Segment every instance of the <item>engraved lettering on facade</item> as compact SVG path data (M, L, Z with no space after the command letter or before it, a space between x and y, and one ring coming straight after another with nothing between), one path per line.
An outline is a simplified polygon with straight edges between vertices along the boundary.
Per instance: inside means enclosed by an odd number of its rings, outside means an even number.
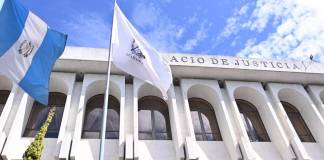
M258 67L259 67L259 65L257 61L254 61L252 62L253 66Z
M194 58L195 57L190 57L191 61L191 63L195 63Z
M263 64L263 65L266 69L268 67L267 64L269 64L265 61L262 61L259 63Z
M238 66L239 66L239 61L237 60L235 60L235 65Z
M221 59L223 65L229 65L229 63L227 59Z
M215 58L210 58L213 65L214 64L218 64L218 60Z
M277 62L276 64L278 68L283 68L283 66L281 62Z
M172 62L178 62L178 61L175 56L172 56L171 60L169 61Z
M188 58L183 56L182 58L181 56L181 61L184 62L188 62Z
M273 63L273 62L270 61L269 63L271 64L272 68L276 68L275 67Z
M199 62L197 63L204 63L205 61L203 57L198 57L197 61Z
M243 64L246 66L250 66L250 64L248 60L242 60Z

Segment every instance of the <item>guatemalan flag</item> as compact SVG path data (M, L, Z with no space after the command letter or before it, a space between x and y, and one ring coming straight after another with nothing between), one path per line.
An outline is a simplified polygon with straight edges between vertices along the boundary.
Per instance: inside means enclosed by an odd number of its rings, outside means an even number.
M55 62L63 52L65 47L67 36L63 34L53 30L47 26L47 24L34 14L19 3L18 0L0 0L0 74L6 76L16 83L26 92L37 101L45 105L48 105L48 85L51 71Z

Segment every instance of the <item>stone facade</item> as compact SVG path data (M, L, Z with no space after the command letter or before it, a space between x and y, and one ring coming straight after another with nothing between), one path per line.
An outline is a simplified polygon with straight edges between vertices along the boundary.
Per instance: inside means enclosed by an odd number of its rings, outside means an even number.
M298 62L263 60L253 60L236 58L173 54L163 54L170 61L175 85L168 90L168 99L164 101L167 104L172 138L171 140L143 140L139 139L138 108L138 100L146 96L154 96L163 99L160 91L154 87L138 79L131 77L113 66L109 91L111 95L117 98L120 104L118 139L106 139L106 159L174 160L179 159L233 159L262 159L266 160L283 159L287 160L294 159L317 160L324 159L324 64L309 62ZM95 160L99 158L99 139L90 139L82 138L82 131L87 102L92 96L104 93L106 76L107 50L103 49L72 47L68 47L56 64L50 80L50 91L63 93L67 95L58 138L45 138L45 147L42 160L58 159ZM4 106L0 118L0 148L2 160L21 159L23 152L33 139L32 137L22 137L33 105L33 100L17 86L13 84L5 77L0 75L0 90L9 90L10 93ZM221 141L197 141L190 108L189 99L194 97L206 100L213 107L222 139ZM260 116L270 141L251 141L246 129L246 125L240 113L236 99L247 101L254 105ZM314 138L316 142L302 142L283 106L282 101L290 103L298 110Z

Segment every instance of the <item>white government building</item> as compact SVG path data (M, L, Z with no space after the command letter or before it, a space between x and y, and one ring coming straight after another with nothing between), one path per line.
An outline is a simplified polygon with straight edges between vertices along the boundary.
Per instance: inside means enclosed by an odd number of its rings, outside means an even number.
M237 160L241 159L252 160L290 160L294 159L303 160L324 160L324 64L308 61L282 61L263 59L251 59L205 55L175 54L162 54L170 62L174 80L174 86L168 91L168 99L164 100L160 91L154 87L138 79L131 77L113 66L112 71L110 92L105 154L107 160L127 159L154 160L177 160L181 159L200 160ZM101 124L107 64L107 49L72 47L67 47L65 52L56 63L50 82L50 104L57 106L57 113L47 133L42 158L44 160L60 159L83 160L97 160L99 156L99 137ZM42 107L4 76L0 76L0 143L1 159L6 160L21 159L26 147L32 142L35 135L44 121L49 109Z

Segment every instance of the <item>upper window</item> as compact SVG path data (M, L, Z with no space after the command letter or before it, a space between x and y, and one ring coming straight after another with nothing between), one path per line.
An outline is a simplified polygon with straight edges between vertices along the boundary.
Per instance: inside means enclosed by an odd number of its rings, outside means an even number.
M100 94L92 97L88 100L86 107L86 112L84 118L84 120L82 138L100 138L102 119L104 100L104 94ZM120 104L117 98L114 97L110 95L108 99L108 106L107 121L105 138L108 139L118 139L119 137L119 129L120 115L119 117L120 111Z
M6 103L8 97L10 93L10 91L4 90L0 90L0 116Z
M34 137L38 132L45 121L49 112L50 108L51 107L55 106L56 108L55 114L50 125L49 124L48 130L45 136L47 138L57 138L58 136L62 118L66 99L66 95L62 93L54 92L50 92L49 97L49 101L48 105L49 107L43 105L35 101L32 107L31 113L30 113L28 122L27 123L25 131L23 135L25 137Z
M292 105L289 103L285 102L281 102L292 124L299 137L302 142L315 142L315 140L312 135L309 129L303 119L301 115L297 109Z
M138 102L138 115L139 139L144 140L168 140L172 139L171 135L171 131L167 104L160 98L152 96L148 96L141 98Z
M189 101L190 110L192 119L192 123L193 123L196 140L201 141L221 141L222 139L218 125L214 111L212 106L206 101L202 99L198 98L190 98Z
M263 124L260 116L255 106L252 104L244 100L236 100L239 110L241 114L241 117L244 123L246 131L249 137L250 141L255 142L266 142L270 141L270 139L265 128Z

